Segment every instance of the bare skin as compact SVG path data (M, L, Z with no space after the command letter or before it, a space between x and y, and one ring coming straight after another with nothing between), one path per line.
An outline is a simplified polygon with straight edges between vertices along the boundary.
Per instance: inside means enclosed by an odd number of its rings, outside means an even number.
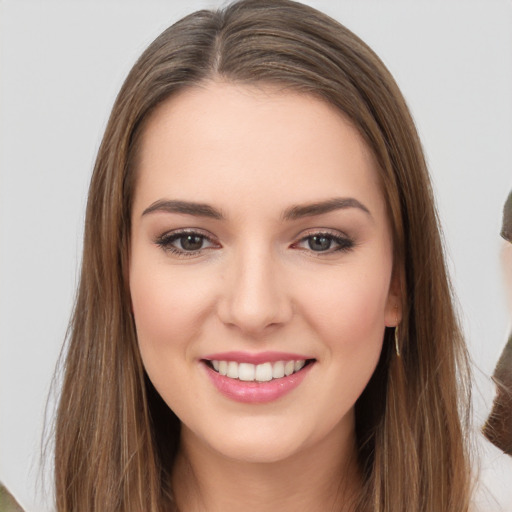
M323 444L303 453L275 463L262 463L242 462L217 456L208 452L209 446L197 443L185 443L175 465L173 486L177 491L176 499L180 510L198 512L237 511L243 503L243 510L249 512L258 512L262 510L290 512L330 511L348 512L353 510L354 497L358 495L361 487L361 480L356 461L355 443L353 439L343 440L337 441L338 452L333 452L333 443L326 439ZM352 453L346 452L348 447Z

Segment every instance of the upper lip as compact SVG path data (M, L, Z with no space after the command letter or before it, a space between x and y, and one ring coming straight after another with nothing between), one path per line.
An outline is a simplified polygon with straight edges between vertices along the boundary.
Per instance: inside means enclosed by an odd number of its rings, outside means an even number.
M219 353L211 354L204 357L201 359L212 361L212 360L221 361L234 361L240 363L244 363L261 364L266 362L270 362L314 359L311 357L306 355L286 352L278 352L270 351L255 353L236 351L230 351Z

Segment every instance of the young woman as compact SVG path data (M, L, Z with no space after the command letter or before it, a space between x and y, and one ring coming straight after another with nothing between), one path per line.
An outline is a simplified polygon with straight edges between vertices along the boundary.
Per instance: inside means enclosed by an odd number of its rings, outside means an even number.
M146 511L313 510L362 511L467 511L470 499L470 469L466 448L468 385L465 348L453 310L428 173L414 124L395 82L375 54L348 29L312 8L286 0L245 0L218 11L200 11L181 20L158 37L134 65L117 98L98 155L89 193L80 286L72 324L56 432L55 470L57 510Z

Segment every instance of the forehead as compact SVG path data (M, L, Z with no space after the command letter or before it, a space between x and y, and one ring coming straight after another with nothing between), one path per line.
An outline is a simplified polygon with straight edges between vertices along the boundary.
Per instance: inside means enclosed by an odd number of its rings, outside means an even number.
M377 167L371 152L358 132L338 110L314 96L281 89L275 86L251 86L211 82L186 89L162 103L147 122L141 141L135 202L152 202L166 195L179 199L191 199L207 202L218 201L233 204L242 196L245 205L263 199L276 207L285 208L287 203L324 199L328 196L358 196L373 204L374 208L383 209L383 199L380 188Z

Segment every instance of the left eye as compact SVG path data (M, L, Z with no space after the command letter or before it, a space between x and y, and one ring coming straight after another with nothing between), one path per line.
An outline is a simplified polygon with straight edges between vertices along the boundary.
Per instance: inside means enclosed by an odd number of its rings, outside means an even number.
M298 242L297 246L301 248L308 249L314 252L330 252L348 250L352 248L354 244L353 241L348 238L326 233L319 233L317 234L313 234L303 238Z
M199 233L191 232L180 232L176 233L172 233L161 236L156 242L163 249L172 253L181 254L192 254L207 248L214 247L215 245L208 237Z

